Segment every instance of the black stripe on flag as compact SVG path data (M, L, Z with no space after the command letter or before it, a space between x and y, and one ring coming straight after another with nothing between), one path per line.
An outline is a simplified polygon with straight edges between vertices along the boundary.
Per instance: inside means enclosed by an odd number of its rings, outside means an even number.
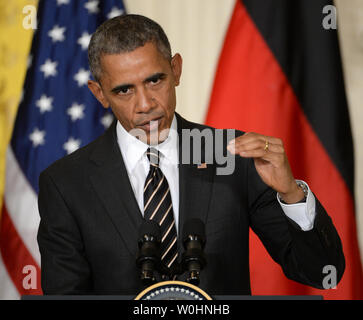
M332 5L332 1L320 0L241 0L281 67L288 79L310 124L332 160L341 174L352 194L354 189L354 165L353 146L349 115L347 106L338 40L336 30L332 29L327 30L323 28L322 22L325 16L322 9L327 5Z

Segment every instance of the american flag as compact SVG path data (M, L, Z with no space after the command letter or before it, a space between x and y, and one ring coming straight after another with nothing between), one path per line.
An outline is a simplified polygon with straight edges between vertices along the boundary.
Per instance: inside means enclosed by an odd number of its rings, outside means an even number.
M29 57L27 74L10 145L7 150L5 191L0 224L0 299L18 299L21 295L42 294L40 283L40 256L36 238L39 221L39 216L37 204L38 182L39 173L53 162L95 139L111 124L113 117L111 113L102 108L87 87L87 82L91 77L88 65L87 50L91 35L101 23L107 19L123 14L125 10L122 0L39 0L37 12L37 22L38 28L35 32Z

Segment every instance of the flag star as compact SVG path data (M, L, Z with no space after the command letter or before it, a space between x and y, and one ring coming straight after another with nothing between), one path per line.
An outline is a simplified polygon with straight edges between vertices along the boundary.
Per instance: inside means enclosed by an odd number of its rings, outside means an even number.
M40 66L40 71L44 73L45 78L49 77L50 76L55 76L57 73L56 66L57 68L58 62L54 61L52 61L49 59L47 59L44 64Z
M38 147L36 146L43 145L45 142L45 131L42 131L37 128L36 127L30 135L29 134L29 139L32 141L33 145L33 147Z
M90 14L93 13L97 13L99 12L99 8L98 7L99 1L97 0L90 0L86 3L85 3L84 7L87 9Z
M91 37L91 35L87 32L83 32L81 37L80 37L77 42L80 46L81 44L82 50L86 50L88 47Z
M70 108L68 108L67 113L71 118L72 121L76 121L76 120L84 118L84 105L75 103L74 102Z
M80 85L80 87L87 84L87 83L90 78L90 71L86 70L82 68L75 74L74 79L76 81L77 81L79 87Z
M124 12L124 10L122 9L120 9L116 7L112 7L111 11L108 13L107 18L110 19L114 18L114 17L122 15Z
M101 119L100 121L101 123L104 127L106 130L109 127L114 119L113 115L110 113L106 113Z
M69 4L69 0L57 0L57 5L59 6L63 4Z
M80 147L81 141L79 139L75 139L72 137L70 137L66 143L64 143L63 147L67 152L67 154L69 154L75 151Z
M56 25L48 32L48 36L52 38L52 42L55 42L60 41L58 42L64 41L65 38L64 33L66 29L65 27L60 27L57 25Z
M53 99L52 97L47 97L44 93L40 98L40 99L36 101L36 105L40 110L41 113L48 112L46 111L51 111L53 107L52 105Z

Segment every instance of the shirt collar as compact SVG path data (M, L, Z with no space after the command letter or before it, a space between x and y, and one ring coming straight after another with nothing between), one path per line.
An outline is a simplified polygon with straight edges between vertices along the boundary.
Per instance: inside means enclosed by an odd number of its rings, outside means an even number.
M149 146L127 132L123 127L119 121L117 121L116 130L118 143L126 165L131 173L135 167L137 163L143 156L149 147ZM162 162L164 157L169 163L176 165L178 164L178 142L177 123L175 113L170 127L169 135L166 140L159 144L153 147L159 150L162 155Z

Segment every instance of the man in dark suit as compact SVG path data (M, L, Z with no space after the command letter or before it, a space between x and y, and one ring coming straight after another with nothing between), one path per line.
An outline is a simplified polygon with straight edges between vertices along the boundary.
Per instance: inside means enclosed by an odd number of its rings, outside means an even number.
M97 29L89 44L89 58L91 70L95 80L88 83L90 90L105 108L111 108L117 120L100 138L50 166L40 176L39 208L41 219L38 235L42 269L42 287L45 294L137 294L142 288L139 272L135 264L138 248L138 231L144 219L157 220L162 232L161 251L163 265L171 271L176 270L183 250L180 234L185 222L192 218L199 218L205 223L207 241L205 248L207 265L201 274L200 287L211 294L250 294L249 263L249 227L255 231L274 260L280 265L288 278L323 289L324 267L329 264L336 268L338 282L344 271L345 263L340 240L331 220L306 183L294 179L280 139L253 133L236 133L237 137L226 144L221 143L218 149L233 155L234 169L231 174L216 174L219 165L214 158L206 163L204 158L196 163L181 161L182 155L191 151L182 147L183 132L210 132L213 139L218 135L215 129L187 121L175 112L176 100L175 87L179 85L183 61L178 53L172 57L168 39L159 25L147 18L136 15L124 15L107 21ZM203 155L210 144L204 141L196 152ZM176 277L185 280L185 273Z

